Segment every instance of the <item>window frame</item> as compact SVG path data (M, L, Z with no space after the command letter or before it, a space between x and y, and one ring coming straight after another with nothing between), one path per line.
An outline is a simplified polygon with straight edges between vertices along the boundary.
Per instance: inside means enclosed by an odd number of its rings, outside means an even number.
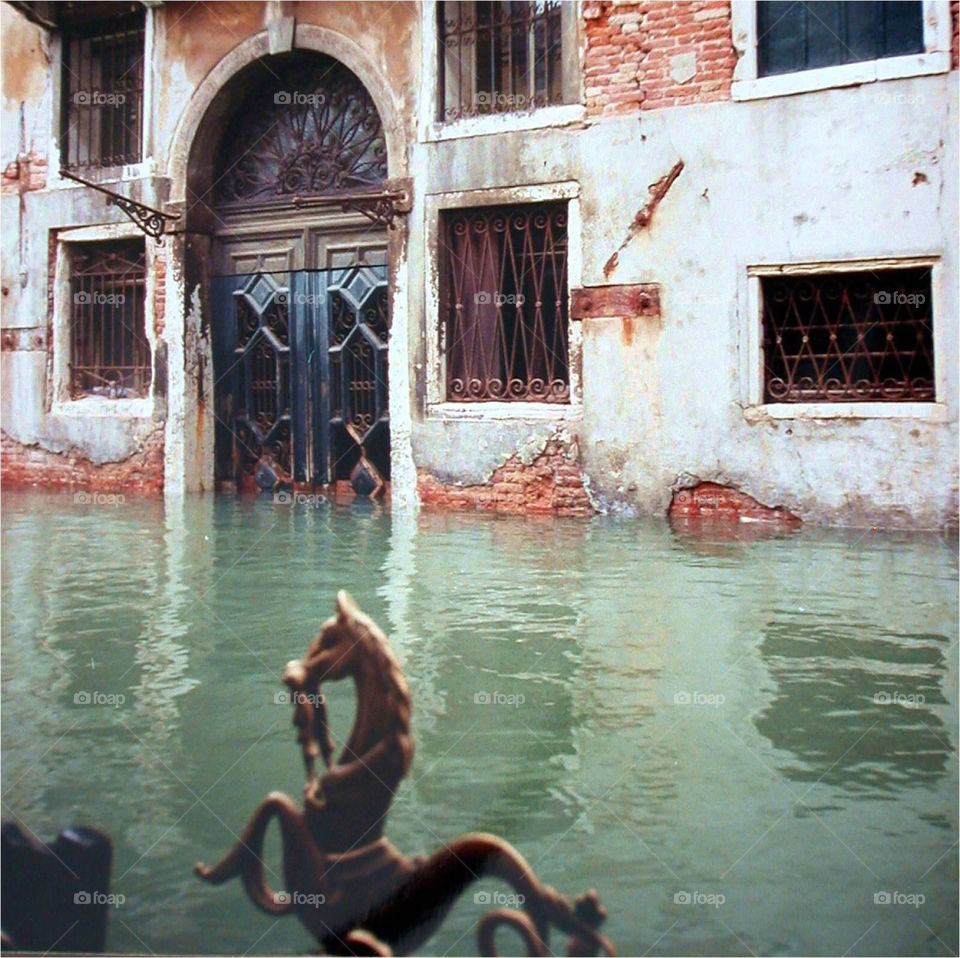
M154 327L153 314L156 292L152 244L147 243L141 231L132 223L61 230L56 235L56 256L53 283L53 305L51 347L52 351L52 383L50 413L69 416L101 416L115 418L149 418L154 414L156 382L155 360L157 345ZM72 272L76 247L123 240L139 240L144 242L145 252L144 297L144 335L149 346L150 386L146 396L133 398L113 398L101 396L73 397L70 363L72 343L71 338L73 279Z
M426 374L425 414L428 419L511 420L565 420L582 417L582 393L581 370L582 343L581 324L569 317L570 290L581 287L582 265L580 187L574 180L542 185L429 194L425 201L426 273L428 280L425 290L426 342ZM474 208L545 202L567 201L567 322L569 403L517 401L452 402L447 399L447 378L446 357L440 352L440 326L445 320L441 312L442 256L440 246L442 233L440 213Z
M919 419L942 422L948 419L946 398L948 394L945 354L946 321L937 318L946 299L942 256L930 255L843 260L753 264L741 269L741 302L746 303L746 321L741 328L741 388L740 403L747 421L806 419ZM933 344L935 401L909 401L799 402L773 403L765 402L765 379L761 277L886 270L909 267L929 268L931 272L931 315L933 319Z
M731 90L732 100L741 101L782 96L888 80L949 72L951 65L951 21L949 0L923 0L923 22L924 52L835 65L796 72L759 77L757 72L758 58L757 12L755 0L732 0L731 10L733 42L738 54Z
M440 54L440 45L438 0L424 0L421 4L422 65L421 80L419 138L421 142L433 142L464 137L488 135L511 131L522 131L569 125L583 121L586 116L582 62L583 36L581 0L563 0L564 21L561 56L564 88L569 102L522 111L498 113L446 121L439 119L442 64Z
M153 174L154 124L154 111L157 72L154 68L156 40L156 25L157 5L151 0L144 4L143 74L142 81L140 159L135 163L109 166L91 165L77 170L78 175L95 182L135 179ZM65 38L70 32L66 29L59 29L50 33L51 61L56 67L51 72L52 106L51 120L49 186L78 187L75 183L59 175L64 159L63 143L64 101L66 94L63 83Z

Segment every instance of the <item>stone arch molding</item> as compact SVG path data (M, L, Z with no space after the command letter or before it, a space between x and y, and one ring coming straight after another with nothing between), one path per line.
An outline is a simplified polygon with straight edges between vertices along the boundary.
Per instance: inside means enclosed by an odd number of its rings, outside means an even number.
M391 90L373 60L351 39L326 27L308 24L296 25L294 49L322 53L338 60L354 73L369 93L380 115L386 141L388 178L392 179L406 176L406 153L401 121ZM270 55L268 32L264 30L245 39L219 61L196 88L176 129L168 166L170 181L170 203L177 204L186 202L191 149L209 108L226 84L244 68L259 58Z

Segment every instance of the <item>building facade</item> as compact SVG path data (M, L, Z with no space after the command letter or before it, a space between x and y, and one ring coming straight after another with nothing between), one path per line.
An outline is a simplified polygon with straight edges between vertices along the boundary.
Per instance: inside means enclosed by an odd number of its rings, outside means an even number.
M791 516L810 522L939 528L957 523L957 3L946 0L877 4L728 2L314 3L3 3L3 480L113 490L236 491L335 484L410 507L418 502L511 512Z

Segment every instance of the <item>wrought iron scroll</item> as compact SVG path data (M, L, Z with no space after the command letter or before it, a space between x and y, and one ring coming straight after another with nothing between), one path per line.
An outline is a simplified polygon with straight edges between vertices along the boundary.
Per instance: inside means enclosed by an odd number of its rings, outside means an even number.
M308 58L294 56L284 63L277 63L247 98L229 126L221 142L216 174L218 202L222 204L354 192L382 187L387 175L387 150L381 120L373 100L358 78L338 60L313 54Z
M841 272L796 276L762 276L765 383L765 402L933 401L935 397L931 287L929 266L871 271Z
M109 204L117 206L147 235L152 237L160 242L165 231L167 221L172 221L180 218L179 214L168 214L123 196L95 183L86 180L66 170L61 170L60 175L97 191L107 196Z

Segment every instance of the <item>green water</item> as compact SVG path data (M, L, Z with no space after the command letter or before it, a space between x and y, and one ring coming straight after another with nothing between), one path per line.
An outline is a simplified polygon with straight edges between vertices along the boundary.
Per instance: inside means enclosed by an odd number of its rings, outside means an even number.
M605 519L556 521L456 515L399 516L367 506L329 508L224 499L77 505L72 495L4 494L2 573L2 816L50 840L68 822L98 826L114 838L113 890L126 900L111 913L109 948L126 952L307 953L314 944L293 916L278 921L254 910L237 882L213 889L191 876L193 862L219 860L265 793L276 788L298 797L304 780L289 709L274 702L283 665L301 652L344 586L391 636L413 692L416 757L389 816L388 835L404 853L428 853L465 830L492 830L516 845L544 881L571 896L595 886L610 915L605 929L623 954L944 954L957 952L957 559L955 543L937 537L813 531L752 541L675 534L665 524ZM423 954L473 955L475 923L487 909L473 895L509 890L483 881L462 899ZM353 690L341 684L325 686L335 733L343 738L353 720ZM875 903L882 892L923 898L923 903ZM82 704L83 694L113 696L114 705ZM279 874L279 842L271 835L268 860ZM517 948L504 932L502 950Z

